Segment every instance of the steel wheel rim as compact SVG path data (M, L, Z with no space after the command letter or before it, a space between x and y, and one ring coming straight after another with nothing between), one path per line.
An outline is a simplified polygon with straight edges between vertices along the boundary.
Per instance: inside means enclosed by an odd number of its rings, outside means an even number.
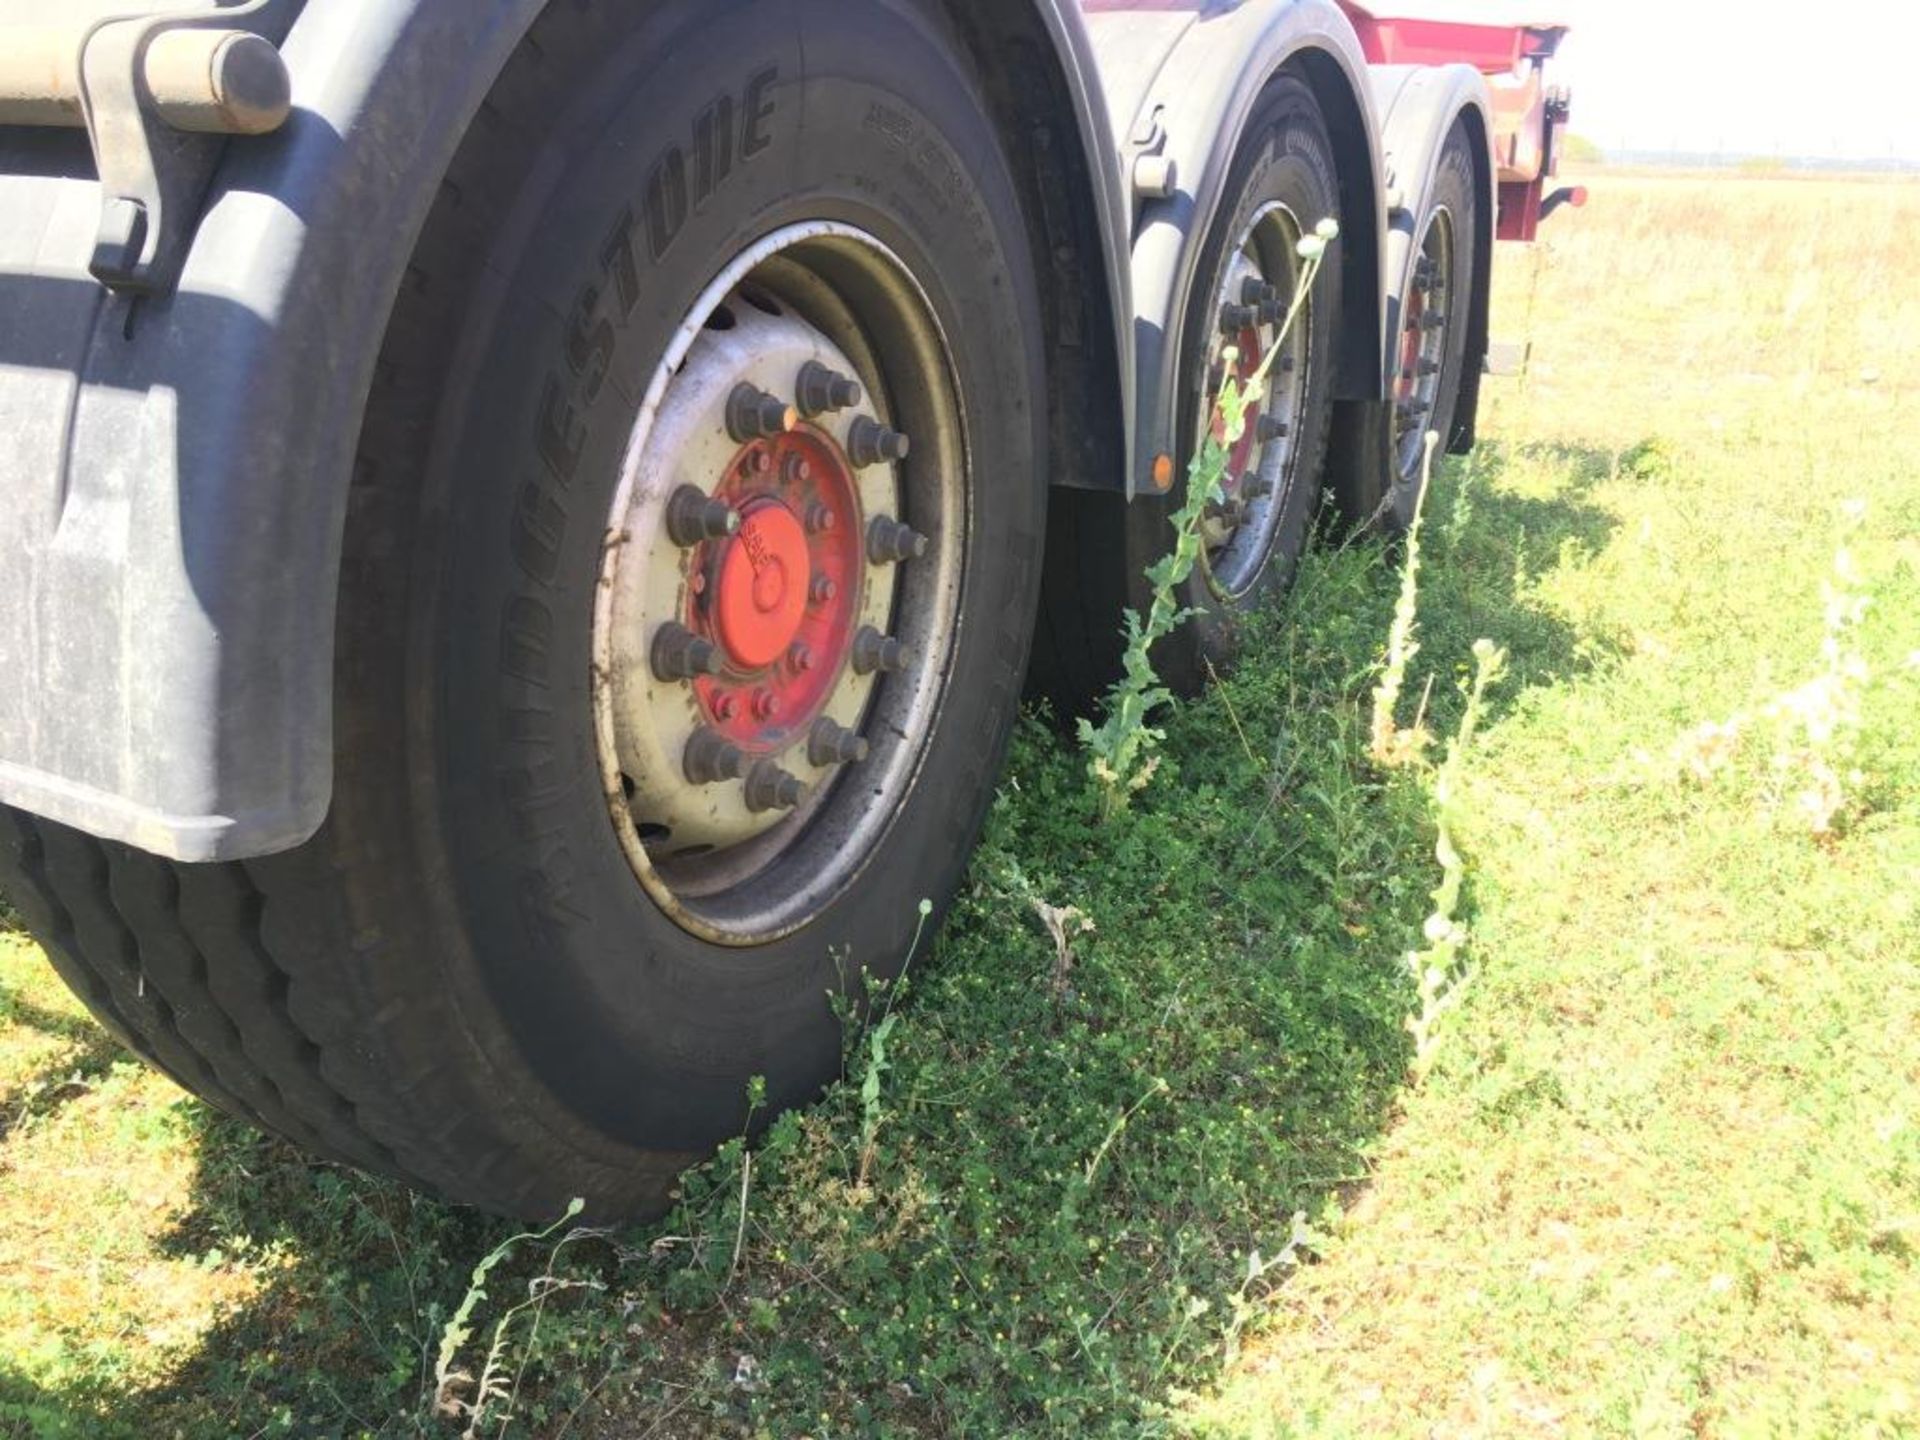
M1401 319L1399 366L1393 386L1394 451L1397 476L1403 482L1417 482L1424 463L1424 436L1436 412L1451 330L1451 287L1454 253L1452 212L1441 206L1433 212L1423 236Z
M1298 458L1309 376L1313 297L1308 296L1286 337L1276 339L1286 308L1295 294L1301 261L1296 247L1305 232L1298 217L1285 205L1274 201L1257 210L1229 254L1216 300L1217 321L1207 357L1209 388L1202 402L1211 405L1227 345L1239 349L1236 374L1247 378L1277 343L1281 351L1269 369L1263 400L1246 411L1246 430L1229 454L1222 499L1202 521L1202 570L1209 588L1220 600L1239 600L1254 589L1273 557L1274 542L1286 531L1310 478L1299 474ZM1267 286L1264 307L1252 324L1233 324L1255 293L1251 286ZM1264 435L1262 424L1278 426L1276 434Z
M925 293L896 254L870 234L841 223L817 222L780 229L736 257L691 307L652 378L630 436L609 516L593 622L593 691L597 750L608 810L628 865L652 899L682 929L717 944L763 944L802 927L833 901L864 868L915 786L945 698L946 678L960 631L960 586L970 525L964 419L948 343ZM737 602L741 547L753 549L752 580L769 552L787 568L796 558L794 527L775 516L762 526L738 503L739 528L686 546L675 541L667 511L682 484L736 499L762 493L738 473L759 449L790 444L838 458L857 483L833 529L858 542L860 593L830 602L845 624L817 663L829 671L819 704L796 714L752 715L765 729L757 751L744 741L739 714L721 722L714 697L725 692L752 706L747 661L762 659L770 634L701 621L702 575L711 614L720 580ZM805 351L860 387L859 403L807 417L792 414L772 436L716 435L716 397L744 383L797 402L794 364ZM746 803L745 778L692 779L690 741L717 730L755 762L769 758L806 787L797 804L755 810ZM660 633L671 624L718 649L722 675L659 670ZM850 432L857 416L912 438L906 455L853 465ZM883 516L912 528L925 548L900 560L874 561L868 527ZM809 741L820 716L868 742L864 758L817 762ZM899 669L857 667L853 650L862 629L899 641L906 661ZM812 560L819 534L783 495ZM791 600L781 588L776 617L784 624ZM732 444L731 458L714 473L712 457ZM747 621L762 597L750 583ZM785 648L772 667L790 666Z

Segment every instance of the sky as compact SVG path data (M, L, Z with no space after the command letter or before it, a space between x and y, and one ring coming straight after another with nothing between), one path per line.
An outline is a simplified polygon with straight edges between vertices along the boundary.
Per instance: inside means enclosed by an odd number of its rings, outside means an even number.
M1574 27L1548 75L1574 88L1571 129L1609 151L1671 151L1920 161L1920 0L1547 0L1527 6L1536 15L1563 19Z

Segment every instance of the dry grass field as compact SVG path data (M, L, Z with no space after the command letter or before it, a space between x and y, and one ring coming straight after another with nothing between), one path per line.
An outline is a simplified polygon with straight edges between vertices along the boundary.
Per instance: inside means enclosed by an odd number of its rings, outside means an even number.
M1120 823L1101 823L1079 753L1045 725L1026 727L966 895L890 1035L849 1046L849 1085L691 1177L682 1209L646 1232L524 1241L495 1271L439 1386L435 1360L475 1263L510 1232L253 1137L124 1057L63 992L26 936L0 933L0 1435L109 1437L414 1434L581 1436L1895 1436L1920 1434L1920 367L1920 183L1600 172L1589 208L1555 217L1540 248L1501 255L1495 333L1533 342L1527 374L1486 382L1480 454L1443 472L1428 507L1410 696L1442 740L1458 726L1473 642L1486 637L1509 653L1451 803L1467 872L1462 979L1418 1068L1404 1021L1421 1003L1408 969L1436 881L1432 764L1384 770L1367 757L1368 705L1399 583L1398 560L1370 540L1322 547L1235 677L1170 718L1162 773ZM1039 899L1085 912L1066 958L1035 916ZM473 1382L495 1345L495 1398L451 1423L434 1400L479 1401Z

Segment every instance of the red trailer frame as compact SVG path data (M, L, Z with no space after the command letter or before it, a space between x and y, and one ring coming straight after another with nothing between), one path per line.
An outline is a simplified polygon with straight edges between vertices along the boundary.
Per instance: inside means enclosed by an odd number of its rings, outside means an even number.
M1498 202L1497 239L1531 242L1541 219L1560 203L1584 204L1585 191L1575 186L1546 195L1545 182L1557 173L1558 153L1570 109L1566 90L1544 85L1544 63L1554 55L1569 27L1558 23L1501 24L1396 16L1385 6L1337 0L1355 28L1368 62L1378 64L1438 65L1460 63L1471 65L1488 77L1493 106L1494 131L1492 141L1497 171Z

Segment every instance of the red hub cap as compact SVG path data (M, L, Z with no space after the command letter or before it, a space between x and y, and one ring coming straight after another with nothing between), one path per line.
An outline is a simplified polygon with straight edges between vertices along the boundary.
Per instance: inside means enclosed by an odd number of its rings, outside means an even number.
M738 509L742 523L732 536L700 545L694 557L687 627L718 642L725 663L721 674L696 680L694 689L714 728L751 754L773 754L785 748L825 708L851 645L863 571L857 494L851 470L837 442L806 425L750 444L736 454L715 494Z
M802 523L778 499L752 501L736 534L726 542L718 566L717 594L712 609L715 628L729 658L743 669L766 667L788 649L804 616L811 560Z

